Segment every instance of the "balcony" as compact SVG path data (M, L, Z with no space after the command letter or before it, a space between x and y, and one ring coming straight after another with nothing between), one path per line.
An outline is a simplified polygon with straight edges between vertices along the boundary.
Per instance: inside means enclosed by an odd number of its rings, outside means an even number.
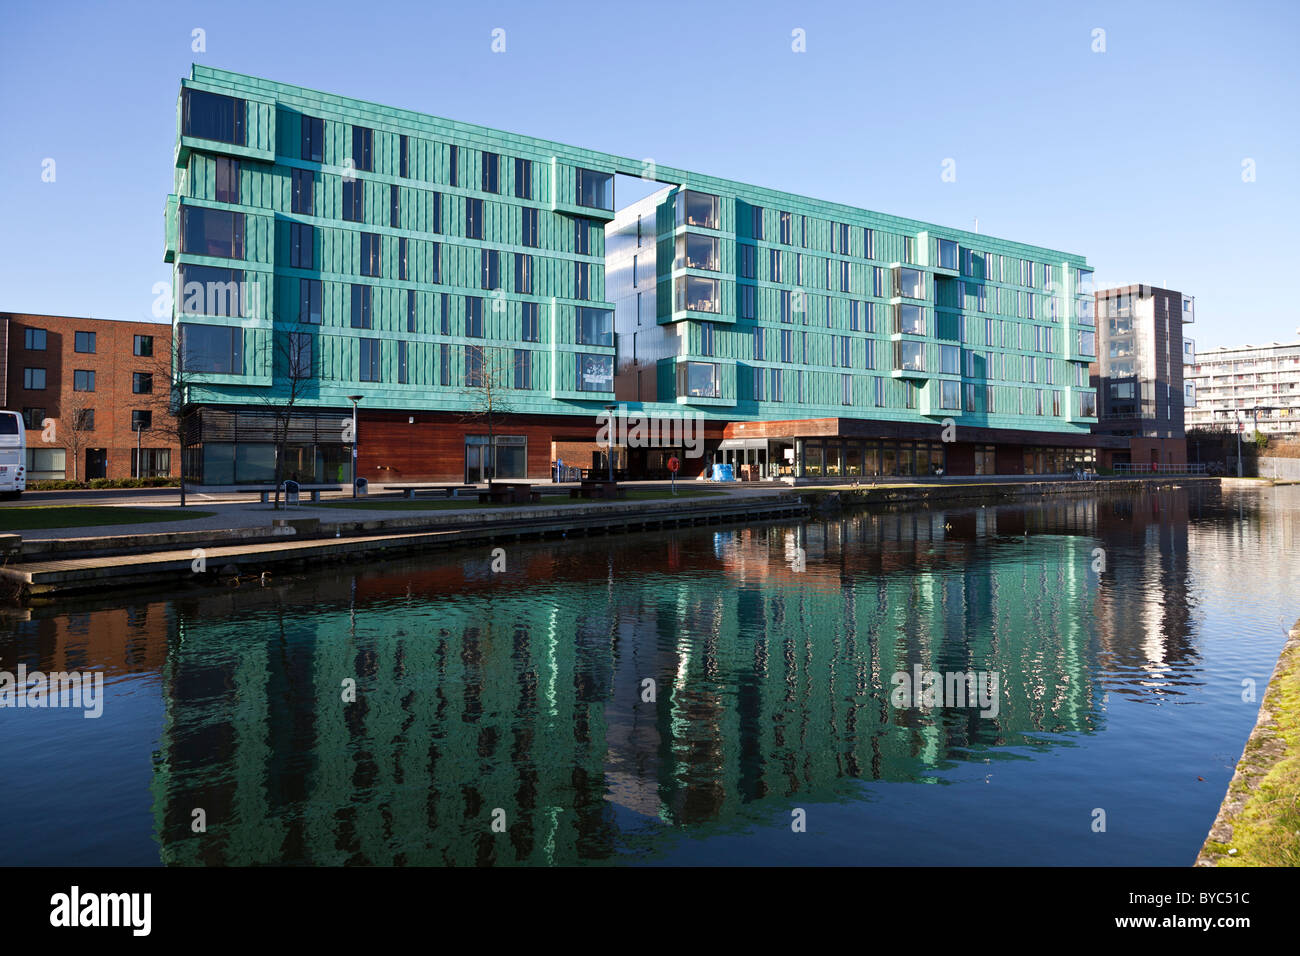
M919 270L896 265L893 269L893 298L907 298L917 300L926 300L925 274Z
M720 270L719 241L717 237L693 233L686 233L678 236L676 243L676 255L673 265L673 270L692 269L715 272Z
M1183 361L1184 365L1192 365L1196 364L1196 356L1195 343L1193 339L1184 338L1183 343Z
M695 276L679 276L674 281L674 312L697 312L717 315L721 313L720 286L719 280Z

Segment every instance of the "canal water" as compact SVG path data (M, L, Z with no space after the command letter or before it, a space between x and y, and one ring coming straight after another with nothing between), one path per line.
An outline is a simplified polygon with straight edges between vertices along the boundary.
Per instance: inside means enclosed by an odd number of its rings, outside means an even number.
M1300 614L1300 486L1228 492L1207 488L1001 506L851 514L824 520L509 544L495 558L489 549L275 576L271 581L7 609L0 618L0 671L101 672L106 682L100 718L69 708L0 708L0 864L312 864L1040 864L1191 865L1214 818L1287 631ZM937 697L901 692L928 675L980 674L985 700L961 700L959 676Z

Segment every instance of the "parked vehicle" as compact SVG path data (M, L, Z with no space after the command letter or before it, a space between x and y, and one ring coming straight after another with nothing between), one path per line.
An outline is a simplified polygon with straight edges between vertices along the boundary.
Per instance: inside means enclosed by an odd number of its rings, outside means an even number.
M6 498L18 498L26 488L26 430L24 421L18 412L10 411L0 411L0 495Z

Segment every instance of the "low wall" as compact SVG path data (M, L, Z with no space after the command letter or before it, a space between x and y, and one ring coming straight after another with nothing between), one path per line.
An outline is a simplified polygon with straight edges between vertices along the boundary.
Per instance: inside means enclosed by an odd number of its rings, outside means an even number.
M1300 480L1300 459L1294 458L1278 458L1262 457L1258 460L1258 477L1287 480Z

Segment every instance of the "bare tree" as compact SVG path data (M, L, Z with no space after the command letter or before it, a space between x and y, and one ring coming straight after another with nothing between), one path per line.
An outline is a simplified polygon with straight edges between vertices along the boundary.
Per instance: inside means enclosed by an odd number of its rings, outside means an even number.
M495 429L501 417L513 412L513 404L510 396L514 369L509 350L504 348L472 345L465 347L465 386L461 391L468 407L459 420L466 423L482 424L487 429L489 459L492 464L491 477L496 477L497 454L495 440Z
M73 461L73 480L79 480L79 468L81 453L93 442L94 420L94 413L92 393L74 390L65 394L60 403L60 414L55 426L55 442L67 450Z
M313 372L313 337L308 333L276 333L272 331L264 348L265 363L272 371L273 388L259 396L262 405L271 411L275 452L274 477L274 510L279 510L281 485L284 479L284 464L294 408L305 394Z
M184 465L184 451L187 443L189 422L185 413L190 403L190 388L202 381L203 375L189 370L197 363L185 360L178 340L167 353L136 357L134 367L149 377L146 403L151 413L150 431L168 444L177 446L180 457L176 470L180 483L180 507L185 507L187 502L187 489Z

